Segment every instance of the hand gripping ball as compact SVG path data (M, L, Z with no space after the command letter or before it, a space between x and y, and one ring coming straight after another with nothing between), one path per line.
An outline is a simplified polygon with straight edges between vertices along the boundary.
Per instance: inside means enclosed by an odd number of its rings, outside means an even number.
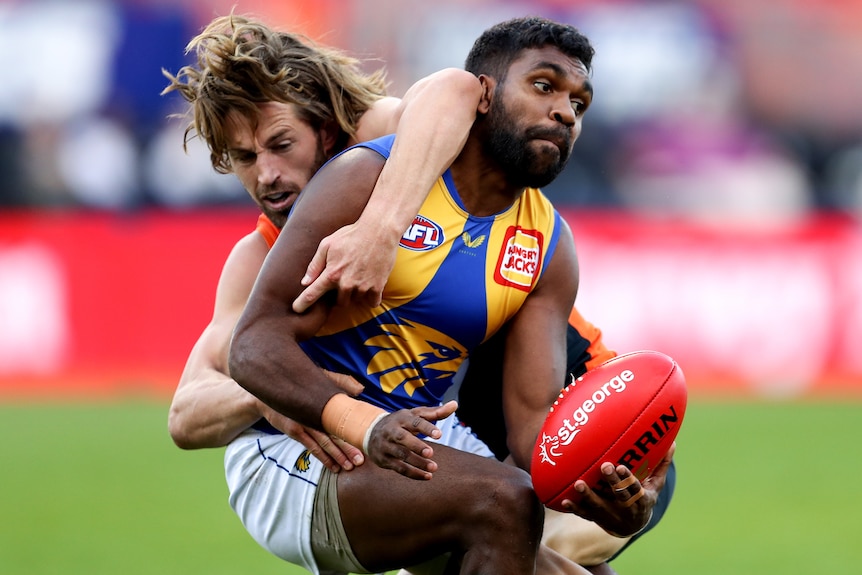
M683 420L687 401L687 392L685 378L678 364L667 355L654 351L637 351L618 356L591 370L564 388L550 410L537 439L531 462L531 472L534 488L541 501L550 508L565 512L561 502L566 499L578 502L579 494L572 488L576 480L583 479L592 488L599 487L602 462L626 465L640 480L645 479L661 461L675 440Z

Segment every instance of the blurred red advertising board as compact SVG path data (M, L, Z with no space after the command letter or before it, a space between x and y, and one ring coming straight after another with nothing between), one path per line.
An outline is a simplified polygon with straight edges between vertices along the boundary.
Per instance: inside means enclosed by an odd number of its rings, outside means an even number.
M781 225L759 226L708 223L639 217L619 213L598 215L567 212L566 217L572 225L580 258L581 282L577 300L579 309L603 329L607 344L619 351L657 349L677 358L695 392L791 396L829 393L862 395L862 226L848 218L817 216Z
M846 218L815 217L780 228L742 228L638 217L629 214L563 211L574 232L581 265L581 286L577 302L583 314L603 330L606 343L616 350L655 349L673 356L683 367L693 394L794 396L862 394L862 226ZM257 214L250 209L187 212L145 212L122 215L102 213L0 212L0 397L45 397L124 393L171 394L188 352L211 315L218 273L234 242L253 229Z

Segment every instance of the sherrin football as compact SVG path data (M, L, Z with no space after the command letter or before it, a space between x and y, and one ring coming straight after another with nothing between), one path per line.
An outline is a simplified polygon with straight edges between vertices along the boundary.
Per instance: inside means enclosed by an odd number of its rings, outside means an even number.
M666 455L677 435L684 417L687 400L686 382L681 369L671 357L657 351L638 351L618 356L596 367L564 388L550 410L537 439L531 462L531 473L535 492L547 507L565 512L561 502L566 499L578 502L579 495L572 486L579 479L583 479L593 489L600 485L601 465L605 461L625 465L641 480L645 479Z

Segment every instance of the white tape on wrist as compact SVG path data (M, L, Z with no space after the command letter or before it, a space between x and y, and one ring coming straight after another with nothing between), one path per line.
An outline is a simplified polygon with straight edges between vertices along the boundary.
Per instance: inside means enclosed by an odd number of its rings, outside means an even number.
M634 533L628 536L629 538L634 537L640 534L645 530L646 530L649 525L651 521L653 516L654 508L651 508L650 510L648 519L646 523L638 530Z
M608 534L618 538L625 539L629 539L634 537L640 534L647 529L651 520L653 516L654 508L650 510L647 522L643 525L640 529L633 533L628 535L621 535L610 530L605 528L603 528Z
M387 412L382 412L374 418L366 430L363 440L362 445L362 449L363 453L368 454L368 449L371 436L373 430L376 425L385 417L390 414Z

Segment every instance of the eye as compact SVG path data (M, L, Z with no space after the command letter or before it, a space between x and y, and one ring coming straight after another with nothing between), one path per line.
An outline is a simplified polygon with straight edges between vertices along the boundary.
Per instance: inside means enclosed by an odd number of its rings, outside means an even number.
M286 140L278 143L272 146L273 151L278 153L282 153L286 152L292 148L293 144L292 140Z
M544 93L550 93L552 90L551 84L547 82L541 81L534 81L533 84L538 90Z
M585 113L586 109L586 105L582 102L578 100L572 100L571 105L575 113L576 117L580 117Z
M256 154L250 152L236 151L232 151L229 155L232 163L237 164L249 164L254 162L256 158Z

